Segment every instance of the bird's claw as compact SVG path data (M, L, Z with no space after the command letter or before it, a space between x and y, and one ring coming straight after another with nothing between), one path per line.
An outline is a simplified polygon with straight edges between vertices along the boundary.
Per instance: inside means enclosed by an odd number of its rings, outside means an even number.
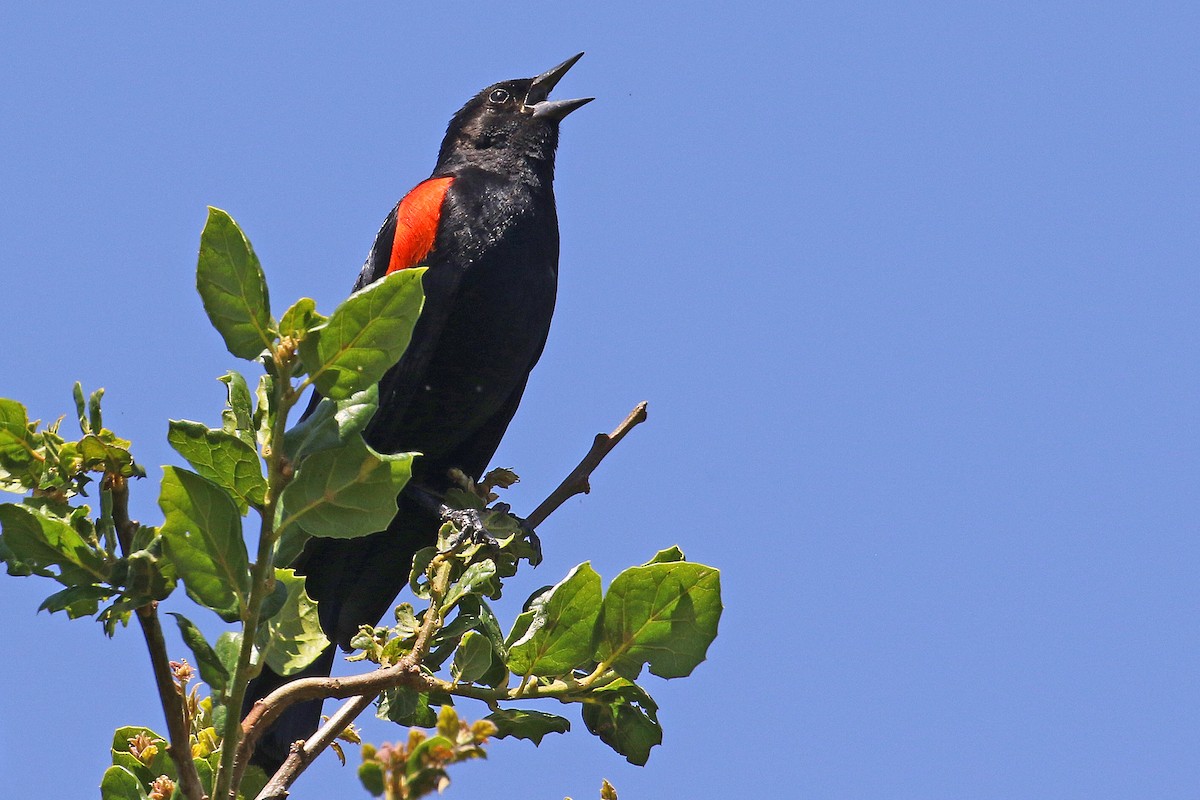
M446 509L442 515L443 520L450 522L456 527L456 533L451 536L447 542L449 548L456 548L467 542L477 545L482 545L492 549L498 549L499 545L496 538L489 531L484 521L484 514L488 512L475 509Z

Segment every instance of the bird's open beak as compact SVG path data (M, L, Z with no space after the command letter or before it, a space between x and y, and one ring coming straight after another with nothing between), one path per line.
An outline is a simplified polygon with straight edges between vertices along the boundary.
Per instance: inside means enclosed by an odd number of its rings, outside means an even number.
M547 100L548 95L562 77L585 54L581 52L548 71L534 78L525 101L525 106L533 111L534 117L542 117L554 120L560 120L573 111L595 99L585 98L551 101Z

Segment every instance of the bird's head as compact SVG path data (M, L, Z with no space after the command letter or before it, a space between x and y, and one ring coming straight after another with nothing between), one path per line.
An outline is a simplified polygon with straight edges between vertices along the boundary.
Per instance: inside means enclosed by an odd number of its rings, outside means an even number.
M549 94L561 78L584 54L580 53L536 77L503 81L485 88L464 105L451 120L439 154L439 169L469 163L503 170L514 158L552 163L558 139L559 122L566 116L595 98L548 100Z

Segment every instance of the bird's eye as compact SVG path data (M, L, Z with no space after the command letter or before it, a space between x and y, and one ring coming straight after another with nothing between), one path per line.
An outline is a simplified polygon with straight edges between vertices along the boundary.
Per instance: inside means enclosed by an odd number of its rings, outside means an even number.
M511 97L508 91L502 88L495 88L489 95L490 102L497 104L501 104L507 101Z

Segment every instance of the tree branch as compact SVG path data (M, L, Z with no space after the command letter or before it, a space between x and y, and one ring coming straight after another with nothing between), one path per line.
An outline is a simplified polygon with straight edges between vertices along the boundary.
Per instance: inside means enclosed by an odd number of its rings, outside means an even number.
M643 401L636 406L625 419L611 434L597 434L589 451L581 461L563 481L525 520L530 527L535 528L543 522L568 499L578 494L586 494L590 492L589 476L608 454L631 429L647 419L647 402Z
M153 602L136 609L136 615L147 645L156 685L167 724L169 742L168 751L179 775L181 791L188 800L208 800L192 759L189 726L181 697L172 673L165 640L157 613L157 603ZM128 555L137 523L130 519L128 509L129 495L127 478L118 474L109 474L104 481L112 496L112 518L123 555Z

